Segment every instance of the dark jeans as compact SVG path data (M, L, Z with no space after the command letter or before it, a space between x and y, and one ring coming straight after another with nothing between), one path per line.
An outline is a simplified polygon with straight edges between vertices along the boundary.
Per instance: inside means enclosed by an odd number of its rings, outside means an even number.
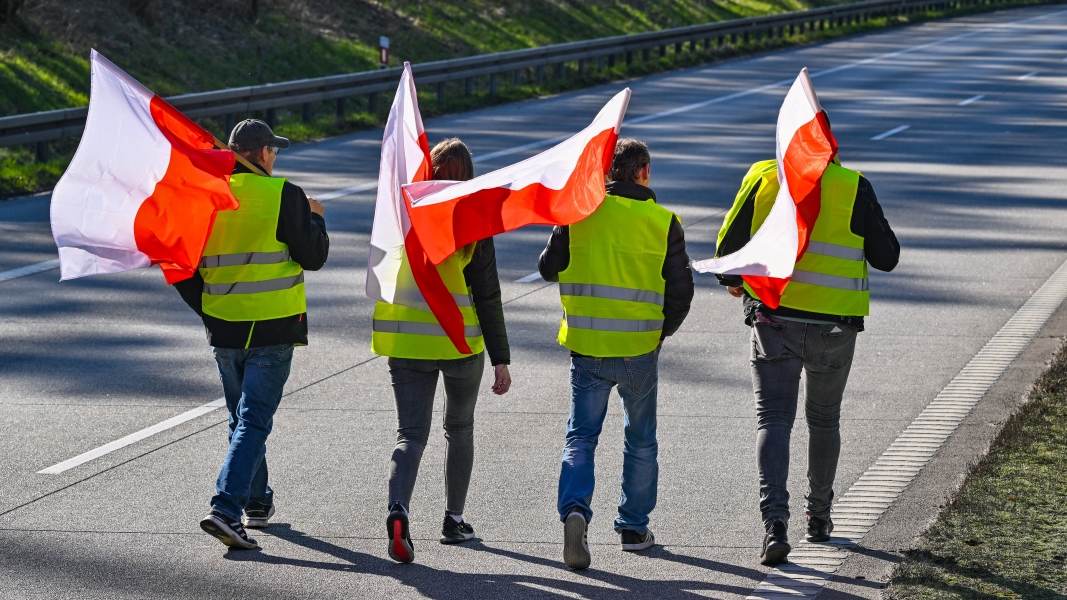
M623 530L646 531L649 521L648 516L657 503L658 473L658 445L656 437L656 412L659 349L640 356L617 358L572 357L571 372L572 398L558 491L558 511L563 521L573 508L578 508L589 521L592 517L591 501L594 489L594 455L606 414L611 389L617 385L624 411L624 441L621 492L614 528L618 533Z
M788 482L791 431L796 417L800 379L803 372L805 395L805 413L809 431L807 515L824 518L829 516L834 495L833 488L841 445L839 426L841 402L852 362L857 332L844 326L795 322L760 315L752 328L752 378L757 407L757 448L760 490L760 508L765 526L778 519L788 522L790 516Z
M269 486L265 443L273 425L273 417L280 403L284 385L289 375L294 345L277 345L243 350L213 348L229 414L229 447L216 483L216 494L211 500L211 508L237 521L248 503L272 504L273 492Z
M474 442L473 433L475 408L484 367L484 353L473 356L451 360L425 360L390 358L388 362L396 404L398 421L397 440L389 466L389 504L400 502L405 508L409 506L422 456L430 434L434 400L439 373L443 375L445 392L444 427L446 444L444 474L446 502L446 511L462 515L469 486L473 465Z

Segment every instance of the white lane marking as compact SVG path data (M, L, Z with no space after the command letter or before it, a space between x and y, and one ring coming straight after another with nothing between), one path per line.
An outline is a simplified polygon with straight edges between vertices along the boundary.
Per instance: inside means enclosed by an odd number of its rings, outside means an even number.
M321 202L332 200L349 195L378 188L377 187L377 181L373 182L367 183L345 188L322 194L315 199Z
M748 596L748 600L789 597L798 599L815 597L831 577L898 496L903 492L1014 361L1026 348L1048 320L1067 298L1067 261L1065 261L968 363L841 498L833 506L834 538L823 544L800 542L789 555L789 562L777 568Z
M1026 80L1031 78L1035 76L1040 72L1037 71L1033 71L1031 72L1023 75L1019 77L1018 76L1018 80Z
M517 283L528 283L540 280L542 280L541 276L539 272L535 272L530 274L514 281Z
M958 103L957 106L966 106L973 103L978 101L984 98L986 96L983 94L979 94Z
M0 273L0 282L3 282L26 276L35 274L59 268L59 258L30 265Z
M58 474L132 444L156 434L174 427L225 406L225 398L221 398L208 403L104 445L39 471L38 474L46 474L53 475Z
M910 128L910 125L903 125L870 138L873 141L879 141L887 138L896 134L904 131Z

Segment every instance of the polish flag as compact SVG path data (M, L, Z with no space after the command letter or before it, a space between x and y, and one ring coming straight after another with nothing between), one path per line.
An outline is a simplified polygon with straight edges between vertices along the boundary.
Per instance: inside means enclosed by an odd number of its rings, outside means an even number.
M568 225L584 219L598 208L606 195L605 178L613 160L616 143L631 93L627 87L608 102L588 127L552 148L523 161L465 182L429 181L403 186L409 202L408 211L413 230L418 231L424 249L432 263L438 264L467 244L528 225Z
M465 339L462 314L436 268L423 251L418 234L410 225L401 186L432 179L432 167L427 139L418 105L416 91L409 63L405 63L403 74L388 117L383 137L377 197L371 235L365 293L371 298L388 303L398 303L397 284L400 270L406 253L413 276L425 301L452 342L460 352L470 355L471 351Z
M821 177L837 152L837 143L831 131L825 114L820 105L806 68L803 68L787 94L780 111L777 125L776 144L777 172L780 189L768 217L746 245L730 255L694 262L692 266L696 271L741 276L762 302L772 308L777 308L797 262L807 249L811 232L819 215L821 204Z
M228 185L235 158L230 149L214 150L214 137L94 50L91 54L91 97L85 129L75 156L54 190L51 202L51 228L60 253L61 281L96 274L115 273L158 263L170 284L192 276L200 260L218 210L233 210L239 206Z

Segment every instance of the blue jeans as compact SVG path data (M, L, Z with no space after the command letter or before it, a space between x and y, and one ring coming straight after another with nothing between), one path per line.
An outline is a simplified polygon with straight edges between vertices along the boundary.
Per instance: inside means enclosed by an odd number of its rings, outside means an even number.
M829 518L834 495L833 489L841 446L839 425L841 404L854 354L857 331L846 326L795 322L759 315L752 328L752 378L757 407L757 447L760 493L760 509L765 526L769 528L775 519L788 522L790 516L788 482L791 434L797 411L800 379L804 379L804 409L809 432L807 476L809 486L806 514L813 517Z
M644 533L649 523L648 516L656 505L658 481L658 444L656 438L656 407L658 376L658 349L637 357L601 358L572 356L571 373L572 398L558 490L558 509L562 521L575 507L582 512L587 520L591 520L593 513L590 506L594 489L594 455L605 417L611 389L617 385L624 411L624 458L618 514L614 524L615 531L630 530Z
M289 375L294 345L276 345L265 347L239 350L235 349L213 348L229 414L229 447L216 483L216 494L211 500L211 509L238 521L246 505L253 503L272 505L273 490L267 485L266 440L273 427L273 417L280 403L284 385Z

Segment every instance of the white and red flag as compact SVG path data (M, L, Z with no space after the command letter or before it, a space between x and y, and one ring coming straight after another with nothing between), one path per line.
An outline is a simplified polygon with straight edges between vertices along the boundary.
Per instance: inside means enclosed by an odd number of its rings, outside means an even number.
M777 174L780 188L774 204L767 218L745 246L730 255L694 262L692 267L697 271L741 276L763 303L772 308L777 308L797 262L804 254L821 207L821 177L837 152L837 145L805 67L800 73L788 92L781 108L777 124L776 142Z
M631 93L628 87L611 99L601 110L588 127L550 149L523 161L465 182L429 181L403 186L410 203L408 211L412 226L418 232L424 249L432 262L438 264L467 244L528 225L568 225L584 219L599 207L605 196L605 176L612 164L616 143Z
M228 185L235 158L230 149L214 150L214 137L94 50L91 54L91 97L85 129L75 156L53 192L51 203L51 227L60 255L61 281L94 274L115 273L156 264L161 266L169 284L191 277L200 260L218 210L233 210L239 206Z

